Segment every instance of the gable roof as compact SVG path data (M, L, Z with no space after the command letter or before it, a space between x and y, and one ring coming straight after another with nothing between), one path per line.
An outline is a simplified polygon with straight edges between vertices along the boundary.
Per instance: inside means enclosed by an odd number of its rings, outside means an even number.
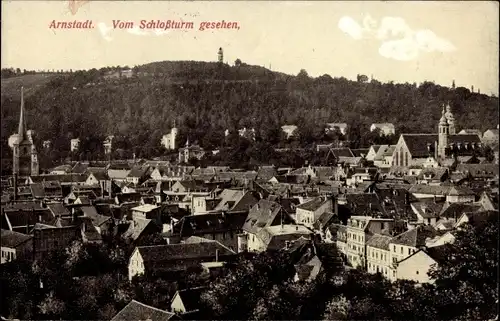
M33 236L8 230L4 229L1 229L1 246L3 247L14 248L18 246L31 239L32 237Z
M337 158L344 157L354 157L354 155L351 150L350 148L330 148L330 152Z
M246 211L257 202L257 199L253 196L251 192L247 192L242 190L230 189L224 189L220 195L219 194L220 202L215 206L214 210L219 211L227 210L230 211Z
M86 163L77 162L73 167L71 171L73 173L78 174L82 174L86 172L89 165L90 164Z
M127 177L141 178L145 176L150 167L148 166L135 166L128 172Z
M499 175L499 168L497 164L459 164L456 168L456 172L467 173L477 178L486 177L494 177Z
M370 149L368 148L361 148L357 149L351 149L351 151L355 157L361 157L362 155L366 156L368 153Z
M439 135L435 134L402 134L401 136L404 140L413 158L420 158L424 157L433 156L434 152L435 144L438 141ZM481 141L478 135L473 135L464 134L460 135L448 135L448 144L461 144L466 143L473 144L480 144ZM430 147L431 151L428 151Z
M70 211L61 203L49 203L48 205L47 203L47 207L51 212L54 216L65 216L70 215Z
M183 188L192 192L197 191L207 191L210 189L199 182L200 181L194 180L181 180L183 181L178 181L178 182Z
M367 242L367 246L385 250L389 250L389 243L391 242L392 238L392 237L386 235L378 234L374 234Z
M480 204L470 203L450 203L445 205L447 205L448 206L443 206L441 211L439 215L441 217L452 218L456 219L460 218L463 213L467 212L471 213L480 211L482 207Z
M160 230L157 226L152 220L148 219L136 218L129 224L128 228L122 235L123 238L129 238L133 240L137 240L148 226L150 226L157 227L158 231Z
M297 209L299 209L307 211L314 211L324 204L329 201L331 201L330 199L326 199L323 197L316 197L316 198L301 204L297 206Z
M182 217L177 225L179 228L179 233L181 237L185 237L197 234L208 234L231 231L237 231L241 230L247 217L247 212L239 212L229 214L215 213L196 215L190 215Z
M250 232L255 234L261 229L267 226L271 226L276 219L278 214L282 212L282 207L278 203L263 199L253 206L250 210L243 226L243 230ZM288 215L285 216L288 218Z
M287 242L293 241L305 236L307 237L313 234L313 232L304 226L300 225L288 224L279 225L269 226L262 228L257 234L260 239L266 246L268 250L280 250L285 248Z
M426 245L426 240L434 238L438 233L432 226L426 225L421 225L402 233L396 236L391 240L390 244L396 244L414 247L417 248L422 247Z
M213 258L217 255L222 256L228 256L237 254L217 241L205 241L207 242L191 243L185 243L164 245L144 246L136 247L145 263L157 263L159 264L163 262L180 260L185 259L192 259Z
M472 225L477 227L481 226L487 222L492 221L498 221L499 215L499 211L495 211L487 210L489 211L485 211L469 212L462 214L468 217L468 223Z
M427 201L422 201L412 202L411 205L416 213L425 219L432 218L436 218L440 216L442 210L445 203L443 202L436 202L429 200Z
M87 178L87 174L78 174L70 173L72 174L51 175L53 174L47 175L34 175L30 176L31 180L35 183L40 183L46 181L57 181L61 183L81 183L85 182Z
M386 211L381 205L381 201L376 193L353 193L349 194L346 194L345 197L349 208L354 215L366 215L370 216L377 213L384 216L386 215Z
M186 314L192 311L198 310L200 306L200 299L201 295L206 288L204 287L193 287L195 288L191 288L180 290L178 290L176 294L179 296L186 310Z
M176 314L155 308L151 306L133 300L128 304L110 320L113 321L126 321L135 320L142 321L140 320L161 321L166 321L172 319Z
M377 161L384 160L384 156L391 155L395 148L395 147L392 148L392 152L390 154L389 151L391 151L391 146L389 145L380 145L380 146L375 155L374 160Z

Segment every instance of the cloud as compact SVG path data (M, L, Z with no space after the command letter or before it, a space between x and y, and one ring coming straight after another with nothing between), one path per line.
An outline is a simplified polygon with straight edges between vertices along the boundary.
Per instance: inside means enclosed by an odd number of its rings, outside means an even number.
M161 36L169 33L171 31L169 30L157 29L153 29L149 31L144 30L139 28L138 26L134 26L133 28L127 29L127 32L134 35L141 36L150 36L152 35L157 36ZM113 39L110 34L113 29L114 28L110 26L108 27L105 23L102 22L98 23L98 28L100 33L104 39L108 41L112 41Z
M109 36L109 32L114 28L110 27L107 27L106 24L101 22L102 23L98 23L98 28L100 33L105 40L110 41L113 39L111 38L113 37Z
M421 50L429 52L436 51L444 52L448 52L456 50L456 47L452 43L445 39L439 37L433 32L429 30L420 30L415 33L415 38L416 42Z
M153 32L155 35L160 36L166 34L167 34L171 31L170 30L156 29L154 29Z
M408 38L405 38L400 40L391 40L383 42L379 48L379 54L386 58L393 59L401 61L409 61L414 59L418 57L419 53L419 49L415 42Z
M339 21L338 26L342 31L350 36L355 39L361 39L363 36L363 28L353 19L349 17L342 17Z
M447 40L439 37L432 31L423 29L419 30L412 30L403 18L397 17L386 17L382 18L379 25L371 16L368 15L363 18L363 27L350 17L342 17L339 21L338 25L341 30L348 35L357 40L364 38L372 38L380 40L379 54L384 57L402 61L407 61L415 59L422 53L441 52L450 52L456 50L455 46Z
M384 17L381 22L380 26L377 31L376 36L378 39L383 40L387 39L391 37L396 37L400 36L407 37L411 35L412 31L410 27L406 23L404 19L395 17Z

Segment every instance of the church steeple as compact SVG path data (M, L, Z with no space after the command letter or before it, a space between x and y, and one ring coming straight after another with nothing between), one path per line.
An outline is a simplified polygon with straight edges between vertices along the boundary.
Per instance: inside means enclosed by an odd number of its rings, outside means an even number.
M442 115L439 122L438 129L439 133L438 134L438 157L442 158L443 160L446 156L446 149L448 145L449 126L446 115L446 110L444 106L443 104L443 106Z
M27 130L24 107L24 90L21 86L21 96L20 115L18 129L18 136L13 145L13 174L23 177L31 175L38 175L39 171L39 166L37 154L31 135Z
M26 135L26 125L24 115L24 90L22 86L21 89L21 96L20 115L18 129L18 141L21 142L25 139L27 138Z

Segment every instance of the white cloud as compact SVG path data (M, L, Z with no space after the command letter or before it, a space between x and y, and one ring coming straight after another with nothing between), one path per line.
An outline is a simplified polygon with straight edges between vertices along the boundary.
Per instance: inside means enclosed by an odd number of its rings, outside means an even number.
M447 40L439 37L433 32L429 30L420 30L415 33L415 38L416 42L421 50L429 52L435 51L448 52L456 50L455 46Z
M170 30L156 29L154 29L153 32L155 35L160 36L166 34L167 34L171 31Z
M109 33L112 29L112 27L107 27L106 24L101 22L101 23L98 24L99 31L104 39L111 42L112 38L113 37L109 36Z
M404 61L416 59L420 53L441 52L448 52L456 50L455 46L447 40L439 37L430 30L412 30L403 18L397 17L385 17L381 19L380 23L377 28L377 21L367 14L363 20L363 26L360 26L355 20L350 17L342 17L339 21L338 25L341 30L348 35L357 40L364 38L374 38L380 40L379 54L386 58Z
M401 61L409 61L414 59L418 57L419 52L419 48L414 41L409 38L405 38L398 40L391 40L383 42L379 48L379 54L386 58L393 59Z
M375 29L377 28L377 21L370 16L371 15L366 15L364 19L363 20L363 25L364 29L370 32Z
M400 36L407 37L411 35L412 31L410 27L406 23L404 19L395 17L384 17L381 22L380 26L377 31L377 38L383 40L387 39L391 37L396 37Z
M167 34L171 31L169 30L157 29L153 29L149 31L144 30L139 28L138 26L134 26L133 28L127 29L127 32L134 35L141 36L152 36L150 35L161 36ZM110 41L113 39L110 34L113 29L114 28L110 26L108 27L105 23L101 22L102 23L98 23L98 28L100 33L105 40Z
M350 36L355 39L361 39L363 36L363 28L353 19L349 17L342 17L339 21L338 26L342 31Z

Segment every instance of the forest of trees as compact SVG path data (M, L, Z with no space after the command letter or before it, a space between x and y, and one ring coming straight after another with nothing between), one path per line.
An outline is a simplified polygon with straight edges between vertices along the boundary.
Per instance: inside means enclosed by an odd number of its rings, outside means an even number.
M293 282L294 268L288 252L267 252L253 256L243 256L234 264L230 264L219 277L211 278L202 277L194 271L188 272L174 280L157 275L138 276L129 284L127 277L127 263L134 246L106 238L103 246L84 245L77 242L53 255L31 264L16 262L2 264L0 279L1 301L1 316L23 319L56 320L109 320L132 299L162 309L167 309L176 290L198 286L207 286L201 302L202 319L215 320L437 320L489 320L498 315L497 305L498 295L498 221L493 219L477 226L467 225L457 233L455 243L449 247L445 261L432 269L430 273L435 279L435 283L418 286L409 281L390 282L380 274L370 274L358 269L346 271L326 264L324 272L311 282ZM151 237L139 245L164 244L163 239Z
M374 138L366 137L371 123L390 122L395 124L398 133L387 142L394 142L399 133L415 132L430 133L435 132L443 104L450 102L459 128L475 128L483 131L489 128L496 128L498 121L498 98L472 92L462 87L452 89L427 82L420 84L383 84L375 80L367 81L366 76L358 75L358 81L350 81L344 78L333 78L327 74L313 79L303 69L296 77L273 72L261 67L242 64L235 66L201 62L163 62L134 67L135 77L110 81L103 81L103 73L116 67L57 75L26 98L27 127L35 130L40 141L51 140L53 151L67 155L70 138L104 137L108 135L121 136L138 157L159 156L165 151L160 148L160 138L176 123L180 130L179 145L183 145L186 139L207 149L224 146L224 132L227 128L233 133L242 127L255 128L258 140L268 142L275 146L286 144L281 137L280 129L285 123L299 126L300 138L294 143L303 147L322 140L329 141L322 131L327 122L346 122L350 128L346 137L353 148L366 147ZM2 148L6 143L8 138L18 127L19 97L2 93Z

